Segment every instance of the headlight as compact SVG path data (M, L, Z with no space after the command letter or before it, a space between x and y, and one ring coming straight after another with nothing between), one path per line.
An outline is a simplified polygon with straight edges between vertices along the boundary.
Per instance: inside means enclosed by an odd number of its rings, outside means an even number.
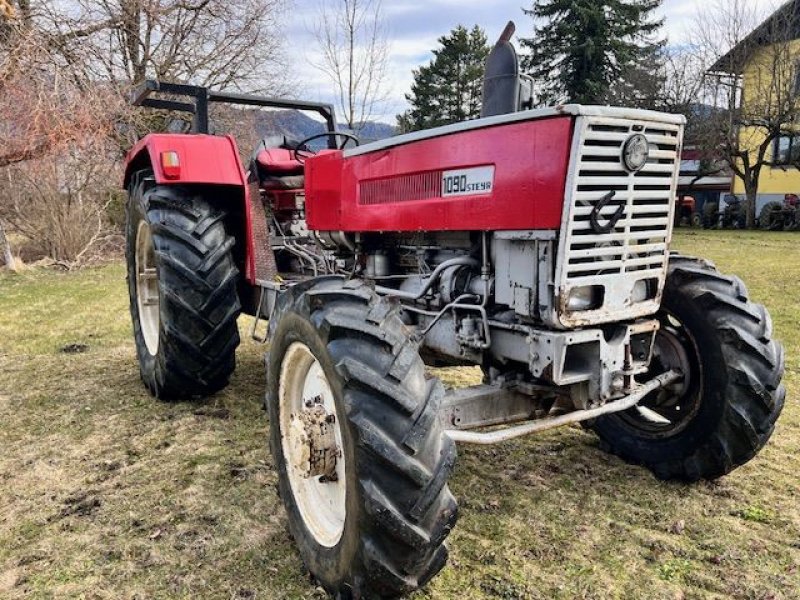
M570 311L584 311L598 309L602 307L604 298L604 286L592 285L590 286L583 286L574 288L570 291L567 299L566 308Z
M631 296L631 303L634 304L655 298L657 287L657 280L651 278L637 281L634 286Z
M640 171L646 164L649 158L650 150L649 143L646 137L642 134L634 134L626 141L623 150L623 162L625 166L629 171L634 172Z

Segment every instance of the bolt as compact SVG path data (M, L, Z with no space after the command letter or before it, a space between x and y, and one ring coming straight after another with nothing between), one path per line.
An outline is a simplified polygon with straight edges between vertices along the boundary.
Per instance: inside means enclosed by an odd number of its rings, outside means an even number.
M618 374L613 376L611 383L611 387L614 392L620 392L624 387L624 377Z
M335 415L330 414L332 415L326 415L325 421L326 423L331 424L335 423L336 420Z

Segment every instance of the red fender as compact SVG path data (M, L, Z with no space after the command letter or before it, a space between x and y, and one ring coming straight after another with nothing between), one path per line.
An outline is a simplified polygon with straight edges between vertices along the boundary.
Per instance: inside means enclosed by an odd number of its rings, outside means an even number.
M137 143L127 154L125 164L124 186L127 187L134 171L152 166L156 182L163 185L180 184L199 184L231 186L239 190L245 222L245 259L244 272L246 280L251 283L255 283L255 258L249 186L233 136L218 136L194 134L149 134ZM162 160L163 153L176 153L180 167L176 169L168 169L166 174Z

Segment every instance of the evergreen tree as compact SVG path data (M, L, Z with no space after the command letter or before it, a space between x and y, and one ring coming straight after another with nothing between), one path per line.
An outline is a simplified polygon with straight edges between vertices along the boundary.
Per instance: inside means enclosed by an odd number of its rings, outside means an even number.
M398 128L403 132L425 129L476 118L480 115L484 64L490 50L485 33L480 27L476 26L471 30L459 25L449 35L439 38L440 48L433 51L434 57L428 65L415 70L411 93L405 95L412 108L397 116Z
M661 4L661 0L535 0L532 9L523 11L541 25L535 27L534 37L521 40L522 46L531 52L524 58L523 66L537 81L543 103L575 102L589 104L602 104L612 101L616 103L645 104L649 93L639 94L641 88L658 84L641 80L649 74L658 72L658 67L649 63L663 43L656 38L664 19L654 19L653 13Z

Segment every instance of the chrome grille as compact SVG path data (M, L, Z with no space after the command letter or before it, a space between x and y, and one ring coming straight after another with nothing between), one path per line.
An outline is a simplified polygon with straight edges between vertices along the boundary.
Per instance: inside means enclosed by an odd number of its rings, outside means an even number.
M672 228L674 198L683 126L679 124L620 118L587 116L577 119L575 145L562 225L558 275L559 293L566 294L575 287L604 284L605 297L601 315L595 315L595 321L618 319L626 313L644 314L655 305L652 298L649 307L634 307L631 298L633 286L639 279L657 279L659 297L665 275ZM622 158L624 144L631 136L640 133L646 136L650 145L649 161L639 172L632 173L625 169ZM619 210L622 216L606 233L602 230Z

